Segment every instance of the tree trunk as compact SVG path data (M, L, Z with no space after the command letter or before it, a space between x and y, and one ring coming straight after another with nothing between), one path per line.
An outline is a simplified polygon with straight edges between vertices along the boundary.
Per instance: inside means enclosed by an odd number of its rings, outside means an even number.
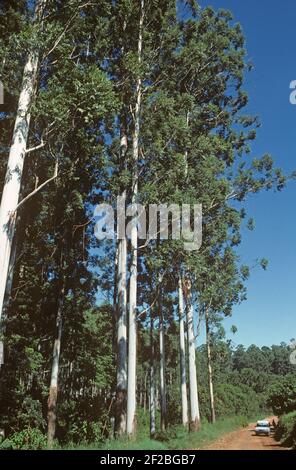
M48 401L48 449L52 448L55 436L56 426L56 409L58 393L58 381L59 373L60 355L63 326L62 310L63 310L65 288L64 285L64 279L63 284L60 294L56 319L56 337L54 343L52 364L50 385Z
M164 328L163 315L163 311L161 303L161 293L159 299L159 339L160 361L160 394L161 416L161 429L163 432L166 428L167 420L167 411L166 392L165 369L165 347Z
M148 370L145 374L144 379L144 384L143 401L143 410L145 414L146 412L146 406L147 390L147 384Z
M210 396L211 416L211 423L215 423L216 419L215 408L214 394L213 383L212 371L211 358L211 342L209 324L209 317L208 308L206 308L205 311L206 333L207 358L208 371L209 389Z
M160 409L159 396L159 390L158 386L155 386L155 404L156 410L159 410ZM155 382L156 384L156 381Z
M21 182L28 137L30 124L30 109L33 99L37 77L39 56L38 55L38 50L35 49L29 52L24 69L22 86L19 99L11 146L10 149L0 209L0 323L3 308L5 292L9 269L9 264L11 253L12 245L15 229L16 211L20 196ZM42 17L45 4L45 0L40 0L36 2L35 13L35 21L39 21Z
M186 428L188 425L188 405L187 396L186 373L186 354L185 343L184 320L184 313L185 315L184 307L184 303L182 283L181 273L179 276L178 291L179 289L179 330L180 352L180 389L181 393L182 415L182 423Z
M127 434L131 436L135 434L136 424L136 342L137 300L137 242L138 230L135 218L132 222L131 235L131 256L130 279L129 302L129 331L128 354L128 385L127 408ZM134 114L133 150L133 166L132 189L132 204L137 204L138 186L138 169L139 147L140 115L142 92L142 83L140 75L137 80L136 89L136 102ZM142 58L142 42L144 15L144 0L141 0L141 8L139 26L138 51L138 63L141 64Z
M115 430L116 436L120 436L126 432L126 421L127 417L126 413L127 387L127 301L126 278L127 252L127 241L124 234L124 238L118 240L118 273L117 277L118 287L118 312L117 335L117 386L116 393L115 416ZM124 161L126 155L127 147L127 139L125 127L124 125L121 132L121 157ZM125 190L122 195L125 200Z
M150 362L150 392L149 396L150 400L149 404L150 414L150 436L152 439L155 435L156 429L156 419L155 414L156 410L155 395L155 375L154 342L154 337L153 330L154 324L151 310L150 329L150 347L151 351Z
M139 392L139 402L140 408L142 407L143 399L143 381L141 377L140 381Z
M189 384L190 406L190 431L198 431L200 427L200 421L199 404L198 395L197 380L196 361L195 338L194 332L193 313L193 309L191 289L191 285L189 280L187 280L187 297L186 295L187 305L186 311L187 313L187 323L188 345L189 367Z

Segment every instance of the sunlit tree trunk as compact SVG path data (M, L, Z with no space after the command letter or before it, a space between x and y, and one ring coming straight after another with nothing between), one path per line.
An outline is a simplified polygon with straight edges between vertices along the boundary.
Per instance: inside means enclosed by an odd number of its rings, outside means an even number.
M115 355L117 352L117 331L118 309L118 254L119 250L118 248L118 244L117 242L115 250L114 263L114 279L113 284L114 282L113 297L113 307L112 328L112 350Z
M19 99L16 118L13 133L2 196L0 210L0 323L1 321L5 293L9 270L9 265L13 239L15 231L16 212L20 196L21 183L30 125L30 110L33 100L38 71L38 67L39 57L37 48L33 48L29 53L24 68L22 86ZM35 21L39 21L42 17L45 4L45 0L40 0L36 2L35 11Z
M64 297L65 293L64 278L63 283L60 293L56 318L56 334L54 342L52 362L51 375L49 394L48 401L48 448L52 448L55 436L56 428L56 409L58 394L58 383L60 363L61 342L62 338L63 326L63 313Z
M213 386L212 365L211 354L211 339L209 323L209 315L208 308L206 308L205 311L206 332L206 336L207 358L208 371L209 389L210 396L211 416L211 423L215 423L216 419L215 408L214 391Z
M160 396L161 418L161 429L163 432L166 428L167 414L166 389L165 368L165 345L164 326L163 311L161 303L162 299L161 300L161 293L159 296L159 340L160 362Z
M146 413L146 409L147 395L147 384L148 374L148 370L145 374L144 381L144 388L143 405L143 409L144 413Z
M186 298L187 304L186 308L187 318L188 351L189 361L189 385L190 407L190 430L195 431L199 430L200 426L200 419L199 404L197 382L196 358L195 339L194 331L193 312L193 308L191 288L191 284L190 280L186 280L186 291L187 293Z
M124 228L124 237L118 239L118 272L117 276L118 288L118 308L117 331L117 383L115 413L115 432L118 437L126 432L126 421L127 417L126 412L127 390L127 301L126 278L127 256L127 242L125 234L125 226ZM127 146L127 138L125 125L122 125L121 132L121 139L120 143L121 149L121 158L123 162L126 158ZM125 190L122 194L124 202L126 195ZM118 234L120 229L118 226Z
M181 393L182 415L182 423L184 426L188 426L188 403L187 396L186 373L186 355L185 342L184 319L185 311L184 307L184 303L182 282L181 273L179 276L178 289L179 311L179 331L180 353L180 389Z
M155 369L154 336L153 330L154 326L153 315L151 310L150 327L150 391L149 396L150 402L149 400L150 418L150 437L153 438L155 434L156 430L156 418L155 411L156 413L155 390Z
M127 408L127 435L134 435L136 427L136 351L137 335L136 331L137 311L137 262L138 258L137 254L138 242L137 238L138 230L135 218L132 222L131 237L131 257L130 278L129 301L129 319L128 364L128 385ZM138 168L139 148L140 114L142 94L142 81L139 75L136 85L136 103L134 113L134 128L132 141L133 147L133 166L132 189L132 204L136 204L138 192ZM138 63L141 64L142 60L143 27L144 17L144 0L141 0L141 9L139 25L138 50Z

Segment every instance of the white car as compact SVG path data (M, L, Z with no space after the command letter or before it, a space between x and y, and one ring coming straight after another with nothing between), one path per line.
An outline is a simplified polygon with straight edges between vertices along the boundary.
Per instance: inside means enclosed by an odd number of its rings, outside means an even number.
M255 428L255 434L258 435L265 435L270 436L271 432L271 429L269 421L265 420L260 420L262 421L258 421Z

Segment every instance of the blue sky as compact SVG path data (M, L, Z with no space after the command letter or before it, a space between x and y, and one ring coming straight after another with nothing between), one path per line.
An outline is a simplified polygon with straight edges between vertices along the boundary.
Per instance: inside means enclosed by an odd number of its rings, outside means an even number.
M258 268L253 271L247 284L248 292L248 300L235 308L231 319L225 321L226 335L236 343L264 345L277 344L283 341L289 343L290 339L296 337L296 225L295 217L296 182L291 182L282 193L264 192L249 199L246 206L249 216L255 217L256 227L253 232L243 231L243 242L238 250L243 262L252 265L257 257L266 257L269 261L269 266L266 272ZM215 9L222 8L232 11L236 21L241 23L246 39L248 58L254 64L254 69L246 78L245 88L248 92L250 98L248 112L259 116L262 125L258 132L258 136L252 147L254 156L270 153L278 166L288 173L296 169L295 139L296 135L296 106L292 106L289 101L290 91L289 86L291 81L296 79L295 31L296 7L296 0L285 0L281 3L268 0L214 0L200 2L201 6L212 5ZM228 331L233 323L238 327L238 331L234 336Z

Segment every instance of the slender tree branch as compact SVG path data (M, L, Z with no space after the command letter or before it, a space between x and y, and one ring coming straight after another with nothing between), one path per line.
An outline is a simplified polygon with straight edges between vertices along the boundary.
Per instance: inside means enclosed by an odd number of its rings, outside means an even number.
M46 143L46 142L42 141L44 140L42 138L41 143L34 147L32 147L26 150L26 154L33 153L31 152L37 151L45 147Z
M46 53L44 57L47 57L54 51L61 41L70 28L72 22L79 13L79 9L80 10L83 8L92 4L92 2L86 2L85 4L81 5L75 13L71 17L66 24L65 28L64 29L58 38L55 42L52 48Z
M15 212L26 202L37 193L42 189L49 183L55 179L57 178L58 172L58 162L56 162L55 166L54 175L50 178L37 187L37 188L25 197L17 206L14 212Z

